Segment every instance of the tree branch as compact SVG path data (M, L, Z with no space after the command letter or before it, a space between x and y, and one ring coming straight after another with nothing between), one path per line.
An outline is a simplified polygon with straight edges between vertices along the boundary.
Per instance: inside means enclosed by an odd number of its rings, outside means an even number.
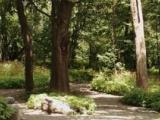
M44 15L48 17L50 17L52 16L42 10L37 7L39 6L35 6L37 5L32 1L34 0L29 0L30 4L39 12Z

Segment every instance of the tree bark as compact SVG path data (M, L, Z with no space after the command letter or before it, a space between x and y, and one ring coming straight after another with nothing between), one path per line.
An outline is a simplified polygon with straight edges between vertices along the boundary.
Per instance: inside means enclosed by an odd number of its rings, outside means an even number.
M69 27L70 21L73 5L74 4L66 0L56 1L58 0L52 0L52 18L51 16L52 24L52 62L50 86L51 89L62 92L69 92L69 85L68 70L68 66L69 58L68 60L69 50Z
M114 46L116 43L116 5L117 1L115 0L113 0L112 9L112 17L111 21L112 25L111 23L112 27L112 42Z
M144 34L144 27L143 18L142 9L141 0L131 0L131 8L133 20L134 28L135 32L135 36L136 52L136 72L137 86L144 89L147 89L147 73L146 56L146 50Z
M97 47L94 42L89 42L89 64L88 62L89 67L93 69L94 70L98 70L99 68L99 66L97 64L98 60L97 55Z
M159 24L160 26L159 20L159 16L157 16L156 19L156 27L155 25L156 29L156 33L157 47L157 56L156 54L157 58L157 66L159 71L158 72L158 77L160 81L160 52L159 54L160 47L159 36L158 32L159 34Z
M7 31L7 25L6 20L7 22L6 16L6 12L7 11L3 10L1 16L1 27L0 25L1 29L0 31L1 37L1 61L4 61L2 62L9 60L8 57L8 48L9 44L8 43L8 39L7 34L8 36Z
M34 86L33 77L33 62L32 47L32 37L27 23L27 19L24 12L23 0L16 0L16 4L19 20L21 28L21 32L24 43L25 59L25 88L27 92L28 92L32 91Z

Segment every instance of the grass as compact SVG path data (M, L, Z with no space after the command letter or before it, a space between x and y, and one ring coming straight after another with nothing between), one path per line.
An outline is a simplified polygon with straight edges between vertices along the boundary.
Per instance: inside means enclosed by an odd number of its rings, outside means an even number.
M72 82L81 83L87 82L88 83L93 79L92 83L91 81L92 89L97 91L106 93L119 95L123 95L130 90L135 87L135 73L127 71L123 71L115 73L108 72L98 72L96 73L95 71L88 69L89 70L82 69L78 70L74 69L70 69L72 70L69 70L70 81ZM17 61L13 61L15 62L10 62L0 63L0 88L4 88L8 89L13 88L24 88L24 65L21 63ZM48 87L50 74L49 69L39 66L35 66L34 69L34 79L35 87L38 88L44 88ZM153 75L157 73L158 71L154 69L149 70L150 73L155 73L152 75L150 75L149 86L150 91L155 91L160 90L159 84L160 84L157 80Z
M131 91L135 88L136 88L136 77L134 72L125 71L121 71L121 72L109 74L106 72L100 72L95 75L91 84L93 90L109 94L118 95L124 95ZM153 92L155 92L160 91L160 82L157 78L157 72L155 77L155 70L152 73L152 70L150 70L149 78L148 83L148 87L149 85L148 91ZM153 73L154 73L154 74L150 74Z
M16 61L14 62L10 62L0 63L0 88L4 88L8 89L15 88L24 88L24 67L22 63ZM34 69L34 78L35 86L38 87L43 87L48 85L49 79L49 70L43 67L36 66Z
M6 88L4 89L20 88L24 88L24 82L25 84L24 77L24 65L21 63L17 61L13 61L15 62L8 62L0 63L0 89ZM40 88L42 87L43 88L48 86L50 77L50 72L48 68L39 66L34 66L34 73L33 80L34 78L35 87ZM78 70L72 69L70 70L69 71L69 77L71 82L82 83L87 82L92 80L93 75L93 71L91 70L86 70L82 69Z
M128 92L133 88L134 88L135 84L134 74L128 71L122 71L124 72L109 74L108 76L108 73L104 72L97 73L93 79L93 82L92 80L91 84L93 90L109 94L119 95L123 95Z

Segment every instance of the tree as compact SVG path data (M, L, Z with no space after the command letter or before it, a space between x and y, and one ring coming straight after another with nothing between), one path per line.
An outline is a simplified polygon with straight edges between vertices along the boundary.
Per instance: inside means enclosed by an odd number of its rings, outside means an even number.
M136 52L136 72L137 86L142 88L145 89L147 88L147 74L146 57L146 50L144 34L144 27L143 18L142 9L141 0L131 0L131 8L133 20L135 35Z
M63 0L59 1L55 0L52 0L52 13L51 17L52 23L52 62L50 86L51 89L54 89L58 91L67 92L69 91L69 85L68 70L68 66L69 58L68 60L69 50L69 27L71 16L73 5L73 4L71 1L67 0Z
M16 0L16 4L18 16L19 18L19 22L21 26L21 32L24 43L25 55L25 88L27 92L28 92L32 91L34 86L33 77L33 62L32 47L32 37L28 26L27 19L24 12L23 0Z
M1 1L0 2L0 29L1 27L0 32L0 39L1 37L0 42L1 46L0 44L1 50L1 61L4 61L9 59L8 56L9 41L8 38L8 29L7 22L8 22L7 18L7 14L10 8L8 2L3 0Z

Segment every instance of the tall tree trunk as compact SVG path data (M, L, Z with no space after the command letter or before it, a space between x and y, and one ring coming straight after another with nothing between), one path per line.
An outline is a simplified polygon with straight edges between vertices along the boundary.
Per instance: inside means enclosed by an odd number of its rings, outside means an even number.
M2 11L1 18L1 27L0 25L1 29L0 31L1 37L1 61L4 61L8 60L8 46L9 46L8 42L7 31L7 25L6 20L7 22L6 15L6 11L4 11L6 10Z
M58 0L52 0L52 39L52 62L50 86L51 89L54 89L58 91L65 92L69 92L69 83L68 70L68 66L69 58L68 60L69 44L69 27L70 21L73 5L74 4L66 0L56 1Z
M157 58L157 65L159 72L158 73L158 77L160 81L160 52L159 54L160 47L159 36L158 31L159 33L159 24L160 26L159 20L159 16L157 16L156 19L156 27L155 25L156 29L156 33L157 47L157 56L156 54Z
M99 68L99 66L97 64L98 60L97 55L97 48L94 42L89 42L89 64L88 62L89 67L93 69L94 70L98 70Z
M113 0L112 5L112 20L111 18L112 26L112 42L114 46L116 43L116 5L117 1L115 0Z
M34 86L33 77L33 62L32 47L32 37L27 23L27 19L24 12L23 0L16 0L17 11L18 13L19 20L21 27L21 32L24 43L25 59L25 88L27 92L28 92L32 91Z
M136 72L137 86L144 89L147 89L147 74L146 57L146 50L144 34L144 27L143 18L142 9L141 0L131 0L131 8L133 20L135 33L135 37L136 51Z

